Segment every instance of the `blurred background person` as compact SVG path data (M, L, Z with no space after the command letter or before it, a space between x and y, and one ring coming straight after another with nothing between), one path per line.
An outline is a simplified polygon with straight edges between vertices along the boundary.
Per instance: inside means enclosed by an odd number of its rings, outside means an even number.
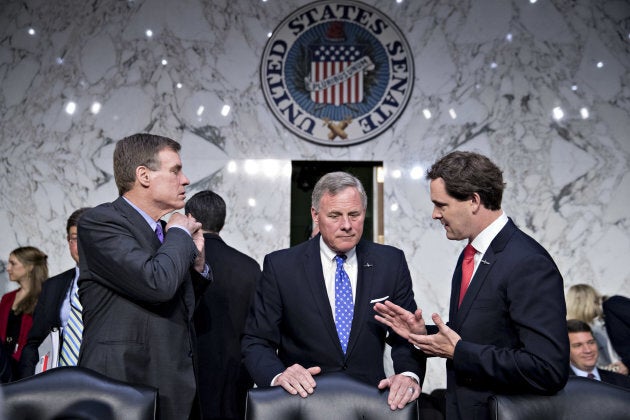
M255 289L255 284L261 274L260 265L252 258L226 244L219 235L224 225L226 217L226 204L222 197L212 191L200 191L189 199L185 207L185 213L191 215L202 224L202 230L205 242L206 263L211 267L214 279L202 296L194 315L195 329L197 336L197 350L199 357L199 396L203 420L211 420L243 419L245 414L246 391L252 387L254 382L242 362L240 340Z
M47 255L37 248L30 246L16 248L10 253L7 268L10 281L18 284L19 288L3 295L0 301L0 337L7 353L11 355L12 377L17 378L19 361L33 322L33 313L44 282L48 278Z
M598 346L598 357L597 366L601 369L611 370L620 373L624 375L628 375L628 368L621 360L612 345L606 329L602 304L604 299L600 293L594 288L587 284L577 284L570 287L566 293L567 319L574 319L582 321L589 325Z
M66 327L71 310L70 301L72 294L77 292L78 287L77 282L79 275L79 259L77 241L77 225L80 217L88 208L80 208L72 213L67 220L66 227L66 238L71 257L76 262L76 266L47 280L44 284L33 315L33 325L28 335L28 339L21 356L19 372L19 377L23 378L33 375L39 358L38 349L52 328Z
M630 389L630 378L627 376L597 368L598 352L598 346L596 341L592 334L590 326L585 322L570 318L567 322L568 333L570 345L570 354L571 374L612 384Z

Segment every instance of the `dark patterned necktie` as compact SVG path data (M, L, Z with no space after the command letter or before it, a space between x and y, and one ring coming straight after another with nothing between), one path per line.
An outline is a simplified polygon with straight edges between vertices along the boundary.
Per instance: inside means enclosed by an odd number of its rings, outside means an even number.
M163 243L164 239L164 234L163 229L161 223L161 221L158 221L155 230L156 234L161 243Z
M345 255L339 255L334 257L337 265L335 275L335 322L340 343L344 354L346 353L351 327L353 316L353 305L352 289L349 277L343 267L346 257Z

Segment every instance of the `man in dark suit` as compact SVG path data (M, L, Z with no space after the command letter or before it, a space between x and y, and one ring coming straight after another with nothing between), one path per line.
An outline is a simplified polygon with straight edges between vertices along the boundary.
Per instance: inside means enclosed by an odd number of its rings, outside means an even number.
M389 337L395 375L385 377L383 358L387 329L372 318L372 306L375 301L389 299L410 310L416 309L409 270L403 252L395 248L361 240L367 204L367 196L359 180L347 173L335 172L324 175L314 187L311 210L313 221L319 226L320 234L314 238L294 247L269 254L265 257L262 276L256 288L256 294L242 342L242 350L247 368L258 386L282 386L287 392L305 397L315 391L317 373L340 371L381 389L389 388L388 403L392 409L400 408L419 397L425 370L425 358L403 339L392 332Z
M70 314L70 296L78 286L76 281L79 275L79 257L77 243L77 226L79 218L89 208L81 208L74 211L67 220L66 229L68 246L72 259L76 262L77 266L53 277L44 282L33 316L33 324L29 332L27 343L22 351L19 369L21 379L33 375L39 359L38 348L53 328L65 328Z
M630 367L630 298L619 295L614 295L605 300L602 305L607 333L612 345L622 362L626 367Z
M219 235L224 225L226 216L226 205L222 197L212 191L200 191L190 198L185 207L185 213L191 215L202 224L202 230L205 241L206 262L212 267L213 281L201 298L194 315L195 328L197 336L197 352L199 356L199 368L198 385L203 420L239 420L244 418L247 390L253 386L253 381L242 362L240 342L249 308L254 292L256 282L261 275L260 266L254 259L227 245Z
M513 393L553 394L562 388L568 379L569 349L566 333L566 313L562 277L552 258L543 247L516 227L501 209L501 200L504 187L502 171L486 157L476 153L455 151L438 160L428 172L431 197L434 206L432 217L443 224L448 240L466 240L470 247L460 256L453 276L448 327L437 313L431 316L436 325L426 327L420 309L414 314L389 302L375 305L376 318L396 331L428 355L445 358L447 370L446 417L450 419L487 419L489 415L487 400L492 394ZM465 271L462 267L465 252L468 257ZM463 271L470 274L463 279Z
M89 368L115 379L157 387L159 391L159 419L176 420L194 417L198 409L194 402L196 395L194 327L192 321L195 304L195 291L200 292L208 282L209 270L205 263L204 242L200 224L193 217L174 212L165 226L159 218L184 206L185 188L190 182L183 172L178 143L168 138L149 134L136 134L118 141L114 153L114 174L120 197L111 203L104 203L86 212L80 219L78 232L80 261L79 296L83 307L84 330L78 365Z
M596 365L598 358L598 346L591 329L587 323L579 320L572 319L567 321L567 325L570 348L570 356L571 374L597 380L630 389L630 378L624 375L602 369L598 369Z

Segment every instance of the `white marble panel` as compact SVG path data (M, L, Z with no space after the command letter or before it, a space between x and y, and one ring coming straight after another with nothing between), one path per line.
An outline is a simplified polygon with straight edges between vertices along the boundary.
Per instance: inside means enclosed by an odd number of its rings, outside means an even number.
M270 112L260 89L259 62L268 35L284 18L309 0L260 1L240 0L105 0L97 2L28 0L3 3L0 9L0 212L0 262L4 264L11 250L26 243L41 247L49 256L51 274L71 266L64 235L66 217L76 208L115 199L111 157L116 140L136 131L149 131L181 140L184 170L191 180L188 195L210 187L226 198L229 216L223 233L227 242L262 262L265 254L290 243L290 160L382 160L385 170L385 242L404 249L411 269L417 301L426 312L447 313L452 269L463 244L447 240L439 223L432 221L425 171L436 158L454 149L475 150L489 155L503 168L507 184L503 207L516 223L550 250L565 278L565 285L590 282L605 294L630 294L630 272L620 264L630 252L630 164L630 25L630 5L626 0L578 1L427 0L365 1L386 13L407 37L415 60L415 87L406 110L393 127L374 140L349 147L329 147L310 143L289 133ZM443 363L432 359L426 389L443 386ZM0 265L0 280L5 289L10 287Z

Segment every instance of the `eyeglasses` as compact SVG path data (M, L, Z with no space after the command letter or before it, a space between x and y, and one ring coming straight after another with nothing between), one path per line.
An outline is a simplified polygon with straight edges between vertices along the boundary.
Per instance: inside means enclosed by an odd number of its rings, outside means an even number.
M68 242L72 244L77 242L78 238L79 237L73 236L67 238Z

